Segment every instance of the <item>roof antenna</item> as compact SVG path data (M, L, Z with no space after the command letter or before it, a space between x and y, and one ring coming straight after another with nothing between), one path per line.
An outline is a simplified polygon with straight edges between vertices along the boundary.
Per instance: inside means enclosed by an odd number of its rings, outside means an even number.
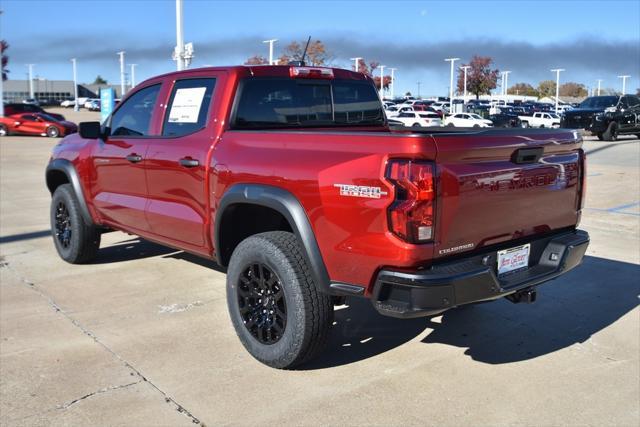
M296 66L304 66L306 65L304 60L305 60L306 55L307 51L311 38L311 36L309 36L309 37L304 50L300 61L291 61L290 60L289 65Z

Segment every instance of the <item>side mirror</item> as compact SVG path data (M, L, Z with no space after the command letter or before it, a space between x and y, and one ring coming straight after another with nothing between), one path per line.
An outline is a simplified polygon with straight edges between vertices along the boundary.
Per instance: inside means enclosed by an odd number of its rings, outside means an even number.
M94 121L96 122L82 122L79 124L79 128L78 132L81 137L87 139L97 139L102 137L101 127L100 122Z

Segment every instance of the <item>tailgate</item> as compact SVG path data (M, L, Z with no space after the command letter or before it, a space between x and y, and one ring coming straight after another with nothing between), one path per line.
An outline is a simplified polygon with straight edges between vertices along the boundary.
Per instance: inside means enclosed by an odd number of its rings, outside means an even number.
M563 130L527 130L517 129L469 133L433 134L437 147L437 164L439 172L439 181L434 258L438 258L470 251L516 239L537 235L576 225L579 219L582 161L581 139L575 132Z

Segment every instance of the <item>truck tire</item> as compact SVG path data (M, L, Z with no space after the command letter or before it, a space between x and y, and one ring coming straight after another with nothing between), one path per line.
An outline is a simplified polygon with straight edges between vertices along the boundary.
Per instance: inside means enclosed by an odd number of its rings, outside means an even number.
M100 245L101 233L93 224L87 224L82 216L77 198L70 184L63 184L56 188L52 197L50 215L52 235L57 252L62 259L72 264L79 264L88 262L95 258Z
M313 280L310 269L297 238L291 232L273 231L254 235L243 240L233 252L227 272L227 300L230 317L241 343L254 358L271 367L282 369L293 368L310 360L324 348L329 334L333 316L333 306L330 296L319 292Z
M607 128L607 129L604 133L603 131L603 136L604 140L609 141L616 141L618 137L618 126L616 122L611 122Z
M524 128L529 128L529 122L527 121L522 121L521 125L523 129Z
M415 128L417 127L419 127L422 126L418 123L415 123L411 126Z
M8 136L8 130L5 124L0 124L0 136Z

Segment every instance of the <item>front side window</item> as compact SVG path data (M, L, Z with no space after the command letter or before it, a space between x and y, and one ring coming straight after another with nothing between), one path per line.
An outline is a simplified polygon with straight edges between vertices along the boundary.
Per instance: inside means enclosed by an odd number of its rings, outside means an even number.
M163 136L179 136L189 134L204 128L206 125L209 109L212 100L216 79L214 78L197 78L193 79L178 80L174 85L170 100L168 106L162 133Z
M384 113L375 88L370 83L345 80L334 80L328 81L307 79L299 80L276 78L246 78L243 83L236 110L234 128L253 129L269 127L299 127L384 124Z
M151 119L161 85L157 84L140 90L127 99L113 114L111 118L109 127L111 130L110 135L115 136L150 136Z

